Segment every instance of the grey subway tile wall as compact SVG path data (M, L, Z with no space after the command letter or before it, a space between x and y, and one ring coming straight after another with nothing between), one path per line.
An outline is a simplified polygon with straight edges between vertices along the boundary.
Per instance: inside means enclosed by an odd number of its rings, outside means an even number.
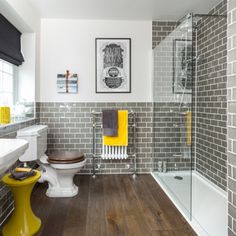
M153 165L152 155L153 151L153 144L152 140L153 132L152 121L153 123L152 103L97 103L40 103L40 123L48 125L49 129L48 138L48 154L56 150L79 150L85 154L87 161L85 166L80 172L84 174L92 174L92 111L101 111L104 109L110 109L114 108L132 110L137 113L137 128L136 126L137 134L136 140L137 146L137 173L147 173L151 172ZM97 174L120 173L132 173L133 163L133 159L129 158L126 160L103 160L100 158L96 158L96 167L101 166ZM102 141L102 137L101 128L96 128L96 153L101 153ZM132 136L132 129L129 129L129 147L128 152L132 154L132 145L133 141ZM97 118L101 122L101 116Z
M228 56L228 66L227 70L228 76L227 86L228 92L228 235L232 236L236 234L236 201L235 203L236 195L236 161L236 117L236 73L236 19L235 15L236 11L236 0L228 0L227 4L227 8L228 20L227 27L228 49L227 48Z
M193 96L192 100L190 95L185 94L184 103L189 106L192 106L193 118L192 141L193 145L192 150L192 156L197 158L192 158L192 169L196 166L196 170L223 189L226 190L227 186L227 182L226 178L227 172L226 143L227 130L226 125L227 102L226 87L226 18L203 17L197 24L197 28L193 27L194 31L192 36L193 46L193 55L198 57L198 63L193 65ZM172 27L173 32L167 32L163 33L153 32L153 45L158 45L154 50L154 85L154 140L155 146L154 150L155 156L154 163L156 168L158 160L167 160L167 170L188 170L191 166L191 161L187 158L183 158L183 149L188 147L180 147L183 142L186 131L184 128L186 121L177 108L181 101L181 96L173 93L172 87L173 79L173 40L183 37L177 27ZM226 14L226 1L224 0L208 13L210 14ZM164 28L158 27L159 22L153 22L153 30L164 30ZM167 152L163 152L163 146L168 146L170 143L172 150L166 148ZM168 127L162 127L162 120L168 121ZM161 39L156 37L156 35L165 35ZM176 113L171 115L171 111ZM195 124L196 126L196 135L195 132ZM165 143L161 142L165 139ZM179 154L179 158L175 156ZM196 118L196 124L194 123Z
M197 52L196 56L198 57L195 77L196 95L194 90L193 96L196 96L196 112L193 117L196 121L196 170L204 176L224 190L228 189L227 188L227 144L226 140L227 134L227 51L227 20L223 17L202 17L198 23L196 29L196 48ZM224 0L208 13L212 15L226 15L227 8L226 1Z
M176 27L177 22L175 21L153 21L152 24L152 47L153 49L171 33Z

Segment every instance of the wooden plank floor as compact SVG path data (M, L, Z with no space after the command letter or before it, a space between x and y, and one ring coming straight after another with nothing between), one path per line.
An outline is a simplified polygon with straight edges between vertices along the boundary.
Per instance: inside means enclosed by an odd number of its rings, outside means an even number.
M188 224L171 202L152 177L151 175L139 175L134 181L130 175L102 175L93 180L90 176L82 176L76 176L75 181L79 187L79 193L76 197L70 198L50 198L46 197L45 193L47 186L46 184L40 184L35 187L32 196L32 204L35 214L42 219L42 226L38 236L117 236L130 236L187 236L196 235Z

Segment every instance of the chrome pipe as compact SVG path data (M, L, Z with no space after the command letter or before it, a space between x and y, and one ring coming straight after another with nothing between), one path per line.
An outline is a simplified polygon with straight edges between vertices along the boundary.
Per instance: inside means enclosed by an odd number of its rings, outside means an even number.
M97 122L95 125L96 129L97 127L102 129L102 123L101 122ZM130 123L128 124L133 126L133 122L128 122Z
M227 18L227 15L223 15L211 14L193 14L193 17L220 17Z
M96 159L95 155L96 157L95 148L95 144L96 146L95 141L95 136L96 122L96 118L94 114L93 117L93 155L92 153L93 157L93 176L91 177L95 178L96 177L95 166L95 157Z
M102 113L103 112L98 112L93 110L91 113L91 114L96 115L101 115ZM128 114L133 115L136 113L132 110L128 112Z
M133 113L133 145L134 161L134 169L133 178L136 178L137 166L136 147L136 115L137 114Z

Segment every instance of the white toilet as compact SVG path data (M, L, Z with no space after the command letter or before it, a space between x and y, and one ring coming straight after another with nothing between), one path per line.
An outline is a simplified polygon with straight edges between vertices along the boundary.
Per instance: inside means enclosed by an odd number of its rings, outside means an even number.
M74 184L73 179L74 175L84 166L86 161L84 158L83 154L76 152L69 152L54 154L49 157L45 154L47 147L47 133L48 127L45 125L35 125L19 130L17 133L17 138L24 139L29 142L29 147L23 155L19 158L21 162L37 161L42 169L42 176L39 182L47 181L49 185L46 194L49 197L72 197L78 194L78 187ZM68 159L63 157L70 157Z

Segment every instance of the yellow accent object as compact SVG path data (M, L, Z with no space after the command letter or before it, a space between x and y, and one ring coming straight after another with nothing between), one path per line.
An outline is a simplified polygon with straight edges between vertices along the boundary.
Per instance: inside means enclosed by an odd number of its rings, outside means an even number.
M10 107L0 107L0 124L9 124L10 122Z
M36 171L36 175L21 181L12 179L8 176L11 174L6 174L2 179L3 183L5 183L11 190L13 194L15 202L15 209L12 215L7 223L3 228L3 236L31 236L36 234L39 230L41 226L41 220L35 216L31 208L30 199L32 190L36 182L37 182L41 175L40 171Z
M186 114L186 122L187 138L187 145L190 146L192 142L192 112L190 111L189 110Z
M14 169L16 170L14 171L19 172L28 172L32 171L32 168L19 167Z
M103 136L103 141L104 145L111 146L128 146L128 111L126 110L118 110L118 135L114 137L107 136Z

